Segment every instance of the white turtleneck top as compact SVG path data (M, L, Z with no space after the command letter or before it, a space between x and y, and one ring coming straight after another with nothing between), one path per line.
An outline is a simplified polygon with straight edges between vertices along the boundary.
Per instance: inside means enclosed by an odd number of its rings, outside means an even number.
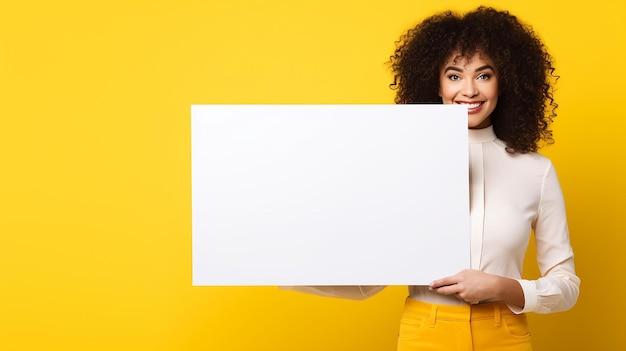
M510 154L505 149L505 142L498 140L491 126L483 129L469 129L470 210L471 234L470 254L471 268L517 280L521 286L525 297L524 309L508 306L516 313L534 312L547 313L566 310L572 307L578 299L580 280L575 273L573 253L570 242L563 196L557 176L550 160L536 153ZM372 296L382 290L385 286L298 286L287 289L327 296L354 299L362 299ZM536 258L542 276L535 280L521 279L523 262L531 232L535 234ZM456 305L465 303L452 296L445 296L429 290L427 286L409 286L409 297L425 302Z

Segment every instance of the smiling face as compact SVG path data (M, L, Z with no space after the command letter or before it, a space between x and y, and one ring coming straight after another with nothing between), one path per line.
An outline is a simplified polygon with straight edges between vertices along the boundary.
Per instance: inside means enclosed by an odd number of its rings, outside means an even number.
M443 67L440 73L440 87L439 94L442 98L444 104L460 104L468 106L468 128L473 129L478 129L488 127L491 123L490 115L494 110L497 104L499 92L498 89L498 80L496 68L490 59L484 55L477 53L469 59L460 56L456 54L452 55Z

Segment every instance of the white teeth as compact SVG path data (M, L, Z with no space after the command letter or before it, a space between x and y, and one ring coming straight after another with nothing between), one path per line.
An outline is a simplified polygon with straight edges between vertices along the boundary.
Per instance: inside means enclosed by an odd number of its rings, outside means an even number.
M480 102L478 103L464 104L467 105L468 109L471 109L476 108L482 104Z

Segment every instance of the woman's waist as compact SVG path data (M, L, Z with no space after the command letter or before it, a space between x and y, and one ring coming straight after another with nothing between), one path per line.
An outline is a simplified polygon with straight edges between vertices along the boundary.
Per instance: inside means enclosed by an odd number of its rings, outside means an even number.
M435 292L431 290L426 286L418 285L420 286L409 286L409 296L411 299L427 303L451 306L469 306L469 303L459 299L454 295L443 295ZM498 302L495 300L487 300L486 301L482 301L478 304L490 303L491 302Z
M435 314L437 319L456 320L461 321L480 320L498 318L509 315L515 315L503 301L486 302L472 305L466 303L457 305L453 305L437 303L431 303L418 300L408 297L405 302L404 313L419 315L426 317L433 317Z

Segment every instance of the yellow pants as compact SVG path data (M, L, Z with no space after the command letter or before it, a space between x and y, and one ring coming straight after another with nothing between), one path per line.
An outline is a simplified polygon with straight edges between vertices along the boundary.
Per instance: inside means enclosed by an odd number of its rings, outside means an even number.
M455 306L430 304L407 298L401 321L398 340L398 351L484 351L488 350L497 351L532 351L531 338L525 314L515 315L503 302L497 302L472 305Z

